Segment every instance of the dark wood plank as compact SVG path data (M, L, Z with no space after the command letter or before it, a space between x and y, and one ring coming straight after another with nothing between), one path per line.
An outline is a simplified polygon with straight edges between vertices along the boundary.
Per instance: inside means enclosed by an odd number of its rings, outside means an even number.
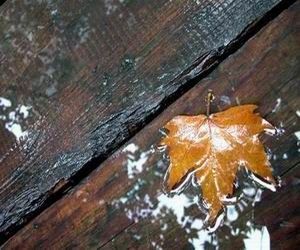
M291 1L263 0L165 1L50 1L9 1L2 5L0 11L0 62L0 96L11 102L11 107L1 106L1 139L0 178L0 234L8 234L44 205L48 204L68 186L71 178L75 178L92 169L118 146L184 90L190 88L188 80L198 75L215 63L218 59L244 37L248 30L269 11L280 3L287 3ZM29 109L28 117L24 112Z
M263 202L259 203L257 207L257 212L255 212L255 219L258 224L267 225L271 238L271 249L296 249L300 244L300 220L299 211L300 207L299 202L299 190L300 168L300 163L297 168L295 168L290 172L288 172L283 180L283 188L279 190L278 194L270 192L263 197Z
M199 216L199 208L188 204L184 202L186 209L183 215L183 220L189 220L191 223L178 223L179 213L173 210L176 206L169 205L161 201L154 205L154 211L164 203L166 211L161 208L160 212L166 215L163 219L150 215L146 218L140 218L138 223L132 223L120 233L112 237L112 239L105 244L102 249L152 249L156 246L163 249L170 249L174 248L181 249L215 249L218 247L221 249L245 249L246 244L248 249L269 249L268 245L273 249L297 249L300 243L299 234L300 223L299 216L299 196L298 192L299 188L299 179L300 169L299 166L286 174L282 178L283 183L280 189L276 193L268 191L263 192L262 197L260 202L255 202L255 206L251 203L255 200L253 196L242 199L238 202L236 206L231 206L230 210L233 215L227 217L224 224L214 233L209 233L205 230L198 230L195 222L203 220L203 217ZM260 195L260 189L252 185L256 198ZM234 220L235 212L238 216L238 220ZM253 237L255 231L257 236Z
M3 249L20 248L94 248L105 247L109 249L121 249L126 248L141 249L154 248L153 244L167 248L189 248L191 239L196 239L198 231L196 226L182 225L180 216L172 211L172 205L185 206L184 216L198 222L202 220L204 215L192 201L199 189L187 191L183 196L168 200L162 193L161 183L168 163L163 158L163 153L154 149L162 135L157 131L169 120L177 114L194 114L205 112L204 99L209 88L215 92L217 98L212 108L217 111L239 103L257 103L262 115L275 125L285 129L285 134L277 137L263 137L265 144L272 152L271 162L276 175L285 175L300 162L298 140L295 134L299 128L298 100L299 92L298 85L300 77L299 72L299 2L297 2L259 32L257 36L250 40L236 53L228 58L213 72L169 107L126 144L102 164L79 186L71 190L69 194L39 215L5 244ZM249 186L256 195L248 195L249 200L243 200L241 205L243 209L238 220L232 221L231 226L236 230L243 230L237 235L232 235L230 226L224 225L214 237L220 239L220 243L226 249L226 242L235 242L236 247L243 246L244 239L249 231L263 229L253 221L254 196L259 200L261 188L250 181L245 187ZM273 200L283 210L287 204L279 202L284 194L296 196L297 187L283 177L283 189L277 193L263 192L271 205ZM263 214L264 224L268 227L268 218L275 218L268 214L263 202L260 208L255 208L254 212L259 216ZM293 202L289 208L296 210L299 203ZM289 230L289 239L295 235L296 230ZM282 231L281 237L284 238L286 231ZM279 232L272 229L271 234ZM212 237L204 233L209 239ZM282 247L286 246L282 240Z

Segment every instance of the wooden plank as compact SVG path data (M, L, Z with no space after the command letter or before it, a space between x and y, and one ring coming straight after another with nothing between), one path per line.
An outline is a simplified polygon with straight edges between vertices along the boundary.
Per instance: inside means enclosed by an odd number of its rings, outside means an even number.
M209 87L218 96L212 108L217 111L239 103L257 103L262 115L275 125L285 129L285 134L277 137L264 137L265 144L272 152L271 162L276 175L282 175L298 164L300 160L295 132L299 129L299 119L297 112L299 105L297 84L299 80L299 30L297 25L299 21L299 2L297 2L264 28L236 53L228 58L213 72L168 108L100 166L79 186L70 191L69 194L39 215L19 232L7 241L2 249L21 248L97 248L101 247L111 248L151 248L153 244L163 244L163 248L181 248L190 246L190 239L196 238L197 232L195 228L189 232L182 225L180 218L169 209L164 210L163 205L175 203L186 207L184 214L195 220L202 219L203 215L195 204L189 204L194 196L187 191L185 196L181 197L188 205L177 199L164 200L161 185L167 163L163 158L163 154L155 149L162 135L157 131L169 120L177 114L194 114L205 112L204 100ZM236 228L243 226L245 233L233 237L225 226L220 230L219 237L230 236L229 241L234 240L237 246L243 244L243 238L249 230L248 219L252 223L252 200L245 201L247 205L239 220L233 222ZM287 182L283 192L294 192L295 187ZM271 195L279 204L281 193L276 193ZM257 197L261 191L251 182L250 187L254 186ZM295 201L291 206L296 209L298 205ZM264 206L261 210L254 209L255 213L263 211ZM282 202L280 210L286 205ZM169 228L164 230L165 223Z
M235 249L245 249L246 243L249 249L259 249L257 246L263 246L260 249L270 249L266 246L270 244L271 249L296 249L300 242L299 237L299 229L300 225L299 214L299 196L298 192L299 186L299 178L300 170L299 166L286 174L282 179L283 183L280 189L275 193L268 191L263 193L261 201L252 206L253 198L243 199L235 206L230 206L230 211L233 215L227 217L224 224L215 232L210 234L204 230L197 230L195 221L203 220L199 214L199 208L194 206L185 205L188 209L184 212L183 219L190 220L191 225L177 222L179 212L175 213L171 210L167 210L166 215L163 219L163 225L159 219L151 217L140 219L138 223L131 224L120 233L116 235L101 248L104 249L150 249L155 248L169 249L174 248L183 249L204 248L204 246L214 249L219 246L222 249L232 249L233 245ZM256 191L256 196L260 195L259 189L252 189ZM253 241L253 233L259 234ZM238 219L234 220L235 213L238 214ZM175 207L165 204L166 208ZM268 244L262 245L263 240ZM160 206L155 204L155 209ZM248 241L252 238L251 242Z
M269 193L263 197L263 202L259 203L256 210L260 212L255 212L255 218L257 223L263 225L267 225L271 238L271 249L295 249L300 243L300 234L299 230L300 226L299 207L300 209L299 200L299 185L300 171L299 164L297 168L293 169L293 171L287 173L285 178L283 178L283 188L279 190L278 194L274 193Z
M193 86L187 81L206 70L247 34L248 30L269 11L280 3L287 4L291 1L269 0L166 1L117 1L113 0L101 1L92 0L88 2L72 1L23 1L6 1L0 8L0 50L0 96L11 103L8 108L1 104L1 136L4 141L0 147L1 156L0 191L0 231L3 236L13 231L37 210L61 194L62 190L71 185L69 181L92 169L125 140L183 91Z

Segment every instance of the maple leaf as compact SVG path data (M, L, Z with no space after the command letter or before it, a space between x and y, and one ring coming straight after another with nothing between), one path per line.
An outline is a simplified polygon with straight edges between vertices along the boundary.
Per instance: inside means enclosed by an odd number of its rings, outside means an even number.
M209 115L185 116L177 116L167 123L164 127L169 131L166 137L162 139L161 145L168 146L170 160L170 164L167 173L166 186L169 191L177 188L189 174L193 174L198 184L201 186L203 199L208 207L209 211L208 217L211 222L215 220L220 211L223 207L224 198L232 195L234 183L239 166L243 166L255 174L261 177L270 183L275 184L272 174L271 166L265 153L263 144L259 140L258 135L264 131L275 128L270 123L261 118L259 114L254 112L257 107L256 105L243 105L230 108L225 111Z

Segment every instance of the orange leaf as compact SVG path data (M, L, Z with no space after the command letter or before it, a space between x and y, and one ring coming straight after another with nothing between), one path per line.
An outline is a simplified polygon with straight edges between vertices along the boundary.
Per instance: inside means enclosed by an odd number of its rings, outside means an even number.
M173 190L177 188L189 174L193 174L201 187L203 198L209 209L209 220L213 222L223 207L223 199L233 194L233 186L239 166L243 166L272 184L275 184L272 174L271 167L263 146L258 137L260 133L268 129L274 129L273 126L253 111L258 107L254 105L243 105L230 108L228 110L207 116L203 115L193 116L177 116L167 123L165 127L169 132L167 136L162 140L161 144L169 147L170 165L168 169L167 186L168 190Z

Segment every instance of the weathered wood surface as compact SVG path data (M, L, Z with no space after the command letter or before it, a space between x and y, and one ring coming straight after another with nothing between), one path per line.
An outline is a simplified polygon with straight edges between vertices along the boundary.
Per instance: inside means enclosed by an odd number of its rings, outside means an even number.
M0 7L0 62L0 95L3 99L1 104L0 189L0 231L2 235L10 233L52 197L68 185L70 180L80 171L94 168L95 164L89 161L96 159L98 163L103 159L183 90L189 88L188 80L198 75L213 64L246 33L248 28L260 19L275 6L283 2L287 3L291 1L269 0L259 0L169 1L56 1L12 1L8 0Z
M265 27L236 53L228 58L214 71L169 107L101 165L82 183L59 201L47 209L6 242L2 249L41 248L96 248L103 247L109 249L146 249L160 246L166 249L173 247L179 249L191 247L192 243L199 244L196 239L208 239L213 242L201 242L208 247L217 244L223 249L242 249L248 234L255 229L261 232L264 224L269 231L274 249L294 249L299 225L299 203L297 202L299 186L299 147L295 132L299 130L299 118L296 112L299 108L299 53L300 49L299 22L299 1ZM239 219L233 221L228 214L226 222L216 233L211 235L199 230L193 222L202 220L204 215L194 203L193 198L198 189L192 189L177 198L169 199L163 194L161 184L168 163L163 158L163 153L154 149L162 135L157 131L169 120L177 114L194 114L205 112L204 99L209 88L213 90L217 98L212 107L215 112L238 103L258 103L260 113L276 126L285 129L285 133L277 137L263 137L265 144L271 151L271 161L275 175L282 176L282 187L277 194L265 191L261 202L253 211L252 205L258 202L261 190L257 185L245 180L240 183L255 193L244 197L235 208L239 215ZM176 214L174 208L177 204L185 207L182 216L189 222L184 224L180 214ZM260 220L255 223L255 217ZM201 231L201 236L196 236Z
M101 249L154 249L154 245L166 249L192 249L197 247L202 249L215 249L218 247L221 249L245 249L245 242L250 235L251 230L262 231L263 227L268 229L265 233L266 241L271 245L271 249L297 249L300 243L299 234L300 223L299 216L299 193L298 195L299 186L300 170L299 166L293 171L289 172L282 178L283 182L282 187L275 193L268 191L263 193L262 201L254 206L254 212L251 203L255 199L243 199L238 204L233 211L238 213L238 219L234 221L229 221L228 210L224 225L218 229L215 233L209 234L207 232L199 230L193 226L193 221L203 219L199 214L199 207L186 205L188 209L184 213L183 219L189 219L191 225L181 226L185 223L178 223L178 214L174 213L170 207L174 209L172 205L166 206L166 213L163 209L159 210L162 214L167 214L162 220L158 217L149 217L145 219L140 219L139 223L132 223L121 232L111 238ZM269 249L266 245L260 248L260 238L258 237L255 244L252 240L248 249ZM162 202L158 200L158 204L155 204L153 209L155 212ZM256 189L256 195L259 195L260 191ZM197 231L202 233L197 236ZM162 229L167 227L167 231ZM200 245L198 242L204 242ZM180 206L183 203L179 202ZM195 239L200 241L193 241Z
M299 202L299 195L300 163L298 167L287 173L283 179L283 188L276 193L269 193L263 197L263 201L256 207L259 213L255 212L256 222L263 225L268 225L268 230L271 236L271 249L296 249L300 244L300 220L299 211L300 207Z

